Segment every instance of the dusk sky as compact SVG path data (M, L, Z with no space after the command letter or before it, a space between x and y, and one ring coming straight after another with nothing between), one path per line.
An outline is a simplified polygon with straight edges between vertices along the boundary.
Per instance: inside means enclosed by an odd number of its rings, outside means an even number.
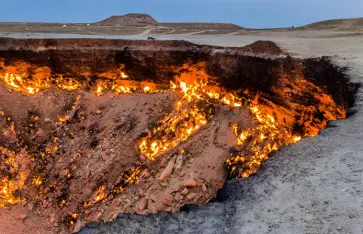
M113 15L122 15L128 13L146 13L151 15L157 20L161 22L219 22L232 23L251 28L261 28L298 26L327 19L363 17L363 0L185 0L181 1L175 0L131 0L127 1L119 0L64 0L60 1L52 0L0 0L1 4L0 13L0 21L15 22L94 22L99 21Z

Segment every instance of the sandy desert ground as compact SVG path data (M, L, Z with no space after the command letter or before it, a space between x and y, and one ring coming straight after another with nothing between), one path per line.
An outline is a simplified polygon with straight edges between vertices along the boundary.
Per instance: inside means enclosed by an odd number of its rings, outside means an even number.
M315 137L307 138L296 144L285 147L268 160L258 174L247 179L229 181L213 202L201 207L186 207L182 212L175 214L164 213L144 216L138 215L120 215L114 223L90 224L79 232L83 234L114 233L355 233L363 233L363 147L362 143L363 135L361 128L363 124L363 91L359 89L355 105L349 112L349 118L329 123L328 127ZM258 40L270 40L276 42L281 48L297 57L305 58L309 57L330 56L334 63L342 67L346 66L353 82L363 82L363 37L360 31L305 30L291 31L260 31L251 35L192 35L182 34L164 35L143 33L130 36L111 36L68 34L34 33L0 33L0 37L29 38L97 37L102 38L145 39L149 36L154 36L158 40L166 40L177 39L190 41L194 43L224 46L243 46Z

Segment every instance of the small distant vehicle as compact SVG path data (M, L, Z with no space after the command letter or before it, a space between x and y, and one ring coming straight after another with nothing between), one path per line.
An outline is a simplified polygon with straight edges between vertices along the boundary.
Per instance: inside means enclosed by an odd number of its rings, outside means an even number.
M152 37L148 37L147 40L156 40L156 38Z

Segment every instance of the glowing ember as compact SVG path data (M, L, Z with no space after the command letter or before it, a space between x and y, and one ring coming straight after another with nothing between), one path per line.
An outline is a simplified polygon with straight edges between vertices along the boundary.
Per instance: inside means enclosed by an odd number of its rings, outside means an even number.
M114 84L112 87L112 90L117 93L120 94L128 94L126 93L130 94L133 93L131 89L131 88L126 87L121 85Z
M98 80L96 83L96 86L95 91L94 91L97 96L101 96L104 95L104 91L108 89L106 88L108 88L106 83L101 81L102 80Z
M128 78L130 76L127 75L123 72L121 72L121 77L124 79Z
M149 86L145 86L143 89L144 92L147 93L151 91L149 90L151 90Z
M69 91L74 91L80 88L80 83L74 79L72 78L67 78L59 77L56 81L58 88Z
M106 187L104 185L102 186L101 187L97 189L96 193L94 194L94 198L92 202L90 203L93 204L94 204L104 199L105 197L105 191Z
M37 187L41 185L42 183L42 178L41 177L37 177L33 179L32 184Z

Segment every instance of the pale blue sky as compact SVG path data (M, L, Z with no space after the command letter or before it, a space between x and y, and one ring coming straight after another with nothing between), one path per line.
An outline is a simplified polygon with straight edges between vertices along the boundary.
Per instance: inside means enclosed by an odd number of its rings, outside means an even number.
M182 1L176 0L65 0L0 0L0 21L25 22L92 22L99 21L112 15L122 15L128 13L146 13L152 15L156 20L166 22L178 22L182 21L197 22L219 22L234 23L245 27L256 28L296 26L327 19L340 18L363 17L363 0L184 0Z

